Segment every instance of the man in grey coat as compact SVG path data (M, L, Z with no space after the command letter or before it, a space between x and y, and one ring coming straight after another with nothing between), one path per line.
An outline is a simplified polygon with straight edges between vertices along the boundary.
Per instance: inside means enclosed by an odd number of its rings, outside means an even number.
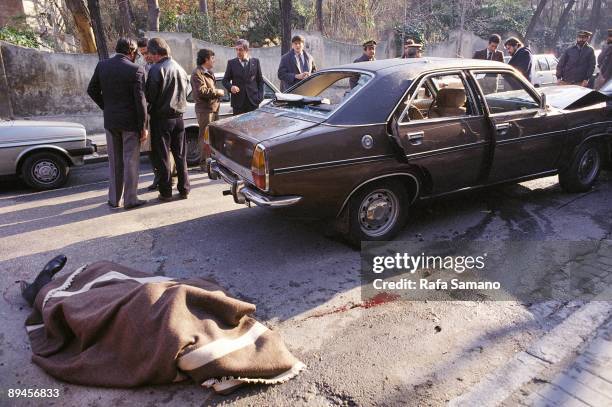
M304 50L305 39L300 35L295 35L292 39L292 49L281 57L277 75L281 83L281 91L284 91L298 82L306 78L316 71L316 65L313 56Z
M556 70L556 76L558 80L558 84L565 85L578 85L586 87L595 69L596 60L593 48L587 43L593 33L586 31L579 31L577 35L576 44L565 50L558 63Z
M140 143L146 140L147 136L146 124L147 118L147 111L144 91L145 85L145 73L143 67L134 63L138 46L134 40L121 38L116 43L116 55L111 58L98 62L88 87L87 92L97 105L103 110L107 144L110 175L109 194L108 205L112 208L118 208L122 195L125 210L143 205L147 201L138 199L137 195L138 183Z

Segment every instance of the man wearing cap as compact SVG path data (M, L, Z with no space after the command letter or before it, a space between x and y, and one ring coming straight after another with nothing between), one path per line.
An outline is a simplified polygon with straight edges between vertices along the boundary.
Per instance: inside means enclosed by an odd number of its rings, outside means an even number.
M303 36L299 35L295 35L292 39L292 49L281 57L277 75L281 83L281 91L284 91L296 83L306 78L316 71L316 65L313 56L304 50L304 45L305 41Z
M612 29L608 29L607 44L606 48L602 50L598 57L597 61L600 71L599 76L597 80L595 88L599 89L608 81L612 78Z
M356 63L361 62L375 61L376 46L377 44L375 40L368 40L363 43L363 54L352 62ZM355 76L350 78L349 81L350 88L353 89L357 85L360 75Z
M375 61L376 46L377 44L375 40L369 40L367 41L366 41L362 44L363 48L363 54L359 57L353 61L354 63L371 61Z
M493 34L489 36L488 45L485 49L474 52L473 59L491 60L500 62L504 62L504 56L502 51L498 49L499 45L501 41L501 37L497 34Z
M408 58L421 58L422 56L422 49L423 45L419 43L417 43L413 40L408 38L405 42L404 47L404 53L401 57L405 59Z
M589 80L594 72L596 61L594 49L587 43L593 33L586 31L579 31L577 35L576 44L565 50L558 63L556 70L556 76L559 84L587 86Z

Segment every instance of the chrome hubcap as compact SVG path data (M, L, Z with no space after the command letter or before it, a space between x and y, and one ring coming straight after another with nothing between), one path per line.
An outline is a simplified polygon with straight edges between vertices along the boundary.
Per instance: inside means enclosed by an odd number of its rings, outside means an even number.
M198 137L197 136L195 137L187 137L187 156L191 159L195 159L201 156L201 148Z
M362 232L369 236L375 237L383 235L391 229L395 224L399 215L399 201L397 197L392 191L385 189L378 189L367 195L362 201L359 210L359 224Z
M598 170L599 166L599 155L597 151L593 147L584 153L580 161L578 168L578 174L579 178L582 183L587 184L591 182L595 176Z
M43 160L36 163L32 170L33 177L38 181L42 183L53 183L59 176L60 171L58 167L54 162L47 160Z

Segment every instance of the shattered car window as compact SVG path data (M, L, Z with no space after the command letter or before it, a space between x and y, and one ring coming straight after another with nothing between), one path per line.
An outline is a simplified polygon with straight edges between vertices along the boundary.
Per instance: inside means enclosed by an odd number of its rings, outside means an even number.
M271 103L274 107L311 115L324 118L328 117L352 95L356 93L370 81L372 77L371 75L355 72L345 71L347 72L327 72L315 75L305 80L295 88L291 90L291 94L304 96L304 102L297 101L289 103L283 100L276 100Z

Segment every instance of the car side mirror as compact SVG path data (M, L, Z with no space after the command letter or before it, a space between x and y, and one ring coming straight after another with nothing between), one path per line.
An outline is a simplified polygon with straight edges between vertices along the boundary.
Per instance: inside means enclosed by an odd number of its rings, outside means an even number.
M541 106L539 106L543 109L546 109L547 107L546 94L542 93L541 96Z

